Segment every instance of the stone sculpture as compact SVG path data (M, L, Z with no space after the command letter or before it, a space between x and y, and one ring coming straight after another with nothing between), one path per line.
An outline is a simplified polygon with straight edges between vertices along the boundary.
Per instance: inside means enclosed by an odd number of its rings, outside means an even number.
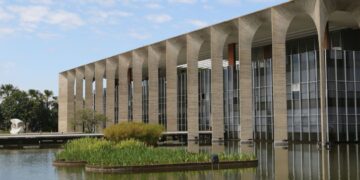
M11 124L11 128L10 133L14 135L21 133L25 132L24 131L24 122L18 119L12 119L9 121L13 124Z

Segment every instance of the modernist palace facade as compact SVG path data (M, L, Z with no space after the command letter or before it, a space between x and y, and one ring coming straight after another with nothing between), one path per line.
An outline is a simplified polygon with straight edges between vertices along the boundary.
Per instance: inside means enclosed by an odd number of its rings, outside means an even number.
M166 129L166 133L182 136L190 140L210 138L214 141L235 139L247 142L254 140L268 140L278 142L294 141L331 142L359 142L360 132L360 0L294 0L279 5L159 42L65 71L59 74L59 132L83 131L83 127L74 127L71 122L77 111L86 108L105 114L109 120L103 127L125 121L133 121L162 124Z

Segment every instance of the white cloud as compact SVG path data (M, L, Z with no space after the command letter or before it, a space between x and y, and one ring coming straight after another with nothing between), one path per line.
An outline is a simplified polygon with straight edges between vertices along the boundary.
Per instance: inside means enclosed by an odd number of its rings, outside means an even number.
M78 2L85 4L90 3L97 4L101 6L111 6L115 4L116 4L116 0L78 0Z
M9 13L4 10L5 9L0 8L0 21L7 21L13 18L13 16Z
M67 28L80 26L84 24L84 22L77 14L69 12L62 10L57 11L51 10L48 7L44 6L12 6L7 9L12 12L17 16L19 17L20 26L24 29L23 30L32 32L33 31L37 28L39 23L45 23L53 25L56 25Z
M37 4L41 4L48 5L53 3L53 0L30 0L31 3Z
M113 10L115 11L112 11L96 10L90 12L90 17L89 21L92 23L103 23L110 24L114 25L119 23L121 19L125 19L123 18L128 17L133 16L133 14L129 12Z
M12 12L18 14L20 18L20 22L24 25L28 24L30 25L42 21L43 19L49 12L48 8L43 6L12 6L8 9Z
M48 15L47 22L50 24L58 25L63 27L68 28L74 27L81 26L84 24L84 21L76 14L70 12L64 11L57 11L59 12L52 13Z
M15 32L15 29L9 28L0 28L0 37L12 34Z
M182 3L189 4L193 4L197 2L197 0L167 0L171 3Z
M134 31L130 31L129 33L129 37L130 36L136 39L141 40L147 39L151 37L151 35L147 33L141 33Z
M238 5L242 3L241 0L218 0L220 3L230 5Z
M148 20L155 23L164 23L172 20L172 17L170 15L164 14L150 14L152 15L147 15L146 18Z
M60 37L60 35L58 34L47 32L39 32L41 33L37 33L37 36L42 39L55 39Z
M144 6L150 9L159 9L164 7L157 3L149 3Z
M207 22L195 19L191 19L193 20L190 20L187 22L194 26L198 28L201 28L206 26L209 24Z

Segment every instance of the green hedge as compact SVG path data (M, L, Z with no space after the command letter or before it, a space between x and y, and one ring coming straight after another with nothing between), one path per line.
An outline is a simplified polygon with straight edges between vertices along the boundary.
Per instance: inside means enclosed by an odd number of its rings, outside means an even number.
M109 127L104 130L104 135L106 139L113 141L118 142L129 139L133 139L138 140L150 145L156 145L156 144L164 129L161 125L153 124L148 124L136 122L123 122L118 124Z

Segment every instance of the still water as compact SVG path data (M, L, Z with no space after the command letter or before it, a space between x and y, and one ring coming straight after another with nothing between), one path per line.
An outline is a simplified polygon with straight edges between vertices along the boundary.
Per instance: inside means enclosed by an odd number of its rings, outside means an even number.
M61 149L42 149L20 150L0 150L0 179L8 180L31 179L42 179L46 180L55 179L65 180L72 179L87 179L91 180L104 179L164 179L162 180L179 179L211 179L215 180L222 179L305 179L329 179L360 180L360 163L359 144L341 145L335 145L329 150L319 150L316 144L289 144L287 149L275 147L271 144L265 143L257 143L251 146L245 145L240 145L236 142L229 142L225 144L214 144L211 146L200 146L196 144L190 144L186 147L189 151L198 152L202 151L215 153L223 151L228 153L233 152L255 152L259 161L258 168L205 171L178 172L170 173L124 174L126 175L115 174L86 173L83 168L56 168L51 165L54 158L54 154Z

